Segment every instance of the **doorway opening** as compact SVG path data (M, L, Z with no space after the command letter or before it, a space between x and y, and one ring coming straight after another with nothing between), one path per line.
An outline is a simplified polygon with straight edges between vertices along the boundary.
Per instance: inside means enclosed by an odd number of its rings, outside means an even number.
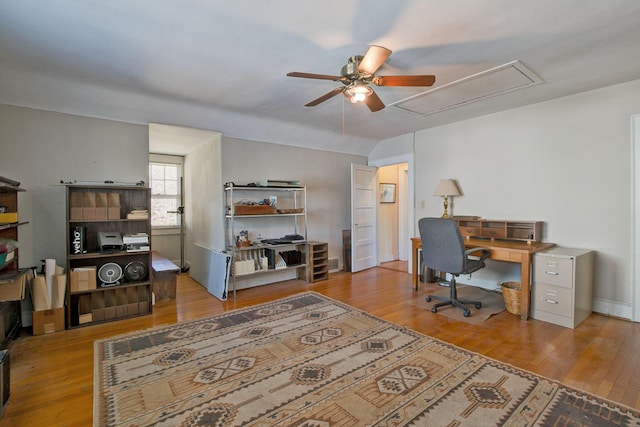
M408 272L408 255L406 249L406 242L409 241L407 220L408 178L408 163L404 162L377 167L377 180L380 191L380 197L378 207L377 223L378 245L377 249L378 253L379 267Z

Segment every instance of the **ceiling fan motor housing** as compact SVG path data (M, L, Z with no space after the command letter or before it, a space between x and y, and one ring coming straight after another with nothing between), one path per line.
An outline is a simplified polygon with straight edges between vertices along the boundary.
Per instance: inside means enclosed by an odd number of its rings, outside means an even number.
M372 76L361 72L358 69L359 66L364 57L360 55L356 55L349 58L347 63L341 69L341 76L347 79L342 82L347 85L356 80L361 80Z

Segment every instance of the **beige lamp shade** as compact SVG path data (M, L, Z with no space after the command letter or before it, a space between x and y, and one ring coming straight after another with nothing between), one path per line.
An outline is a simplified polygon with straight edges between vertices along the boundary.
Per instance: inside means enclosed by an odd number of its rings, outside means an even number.
M461 195L457 185L453 179L440 179L436 188L434 195L439 196L457 196Z

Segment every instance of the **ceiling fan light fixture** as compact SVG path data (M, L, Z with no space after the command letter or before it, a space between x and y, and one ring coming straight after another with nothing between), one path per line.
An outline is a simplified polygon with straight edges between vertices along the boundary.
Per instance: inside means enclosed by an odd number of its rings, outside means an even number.
M345 89L346 94L350 99L352 103L360 102L365 100L365 98L373 93L373 89L366 85L359 82L355 82Z
M342 83L345 87L339 87L307 103L304 107L311 107L316 106L341 93L353 103L364 102L371 112L379 111L385 108L385 104L369 85L372 83L378 86L432 86L435 81L435 76L431 75L406 76L404 75L375 77L375 73L384 63L392 51L381 46L371 45L364 56L356 55L349 58L346 64L342 68L339 76L298 72L290 72L286 75L292 77L338 81Z

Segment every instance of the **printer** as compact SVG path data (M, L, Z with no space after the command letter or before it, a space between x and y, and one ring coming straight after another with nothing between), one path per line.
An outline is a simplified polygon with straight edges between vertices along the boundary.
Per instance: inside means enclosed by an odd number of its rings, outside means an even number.
M100 252L107 253L118 252L122 251L123 247L123 241L120 232L98 232L98 244Z

